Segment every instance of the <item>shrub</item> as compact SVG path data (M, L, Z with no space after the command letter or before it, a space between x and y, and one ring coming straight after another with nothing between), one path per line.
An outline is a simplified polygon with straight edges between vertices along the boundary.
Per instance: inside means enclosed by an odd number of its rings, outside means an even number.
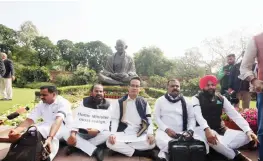
M167 78L156 75L155 76L151 76L148 81L148 87L161 88L165 89L166 88L167 80L168 82Z
M188 96L192 96L198 93L199 89L200 91L199 84L199 79L201 78L193 78L195 79L190 79L186 81L185 80L182 82L181 83L181 92L184 94L182 95Z
M156 98L160 97L166 93L166 91L164 90L152 88L144 88L146 93L151 97Z
M29 83L25 85L25 88L38 89L42 86L49 85L56 85L54 83L48 82L32 82L34 83Z
M97 79L96 72L93 70L86 68L79 68L78 70L73 73L73 79L74 77L73 85L84 85L90 83L94 83Z
M58 86L68 86L73 85L73 76L69 74L58 74L56 77L55 85L56 84Z
M50 75L48 69L45 67L27 67L20 65L19 65L15 68L16 72L16 79L15 83L17 87L24 87L27 83L38 82L46 82L50 80Z

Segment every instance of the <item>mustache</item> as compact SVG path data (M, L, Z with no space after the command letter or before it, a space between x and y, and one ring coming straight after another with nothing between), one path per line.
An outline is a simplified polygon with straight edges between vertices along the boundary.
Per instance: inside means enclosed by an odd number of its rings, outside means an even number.
M172 92L179 92L179 90L177 89L173 89Z

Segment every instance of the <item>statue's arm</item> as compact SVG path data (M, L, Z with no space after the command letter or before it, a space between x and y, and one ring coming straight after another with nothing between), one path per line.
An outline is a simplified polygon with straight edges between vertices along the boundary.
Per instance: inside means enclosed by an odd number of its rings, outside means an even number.
M129 68L128 75L131 76L137 76L136 71L134 60L131 58L130 59Z
M109 57L106 62L104 68L102 72L103 75L108 76L110 76L114 73L110 72L112 71L112 63L111 65L112 62L110 57Z

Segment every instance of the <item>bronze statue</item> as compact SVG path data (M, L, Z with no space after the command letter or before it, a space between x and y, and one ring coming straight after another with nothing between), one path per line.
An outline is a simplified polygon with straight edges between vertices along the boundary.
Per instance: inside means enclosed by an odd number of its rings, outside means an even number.
M117 85L126 85L132 77L133 77L137 76L134 62L132 57L128 55L127 54L125 51L126 50L128 46L126 44L123 40L117 40L115 48L117 51L116 53L108 57L106 64L103 71L101 71L98 75L99 80L102 84Z

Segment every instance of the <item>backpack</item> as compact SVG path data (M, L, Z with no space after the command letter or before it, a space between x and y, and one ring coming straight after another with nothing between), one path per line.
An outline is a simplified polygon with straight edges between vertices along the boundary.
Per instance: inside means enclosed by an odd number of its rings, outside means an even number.
M6 156L2 161L50 161L49 154L47 151L47 149L43 147L44 142L45 140L35 126L30 126L27 130L18 140L11 144L10 148Z

